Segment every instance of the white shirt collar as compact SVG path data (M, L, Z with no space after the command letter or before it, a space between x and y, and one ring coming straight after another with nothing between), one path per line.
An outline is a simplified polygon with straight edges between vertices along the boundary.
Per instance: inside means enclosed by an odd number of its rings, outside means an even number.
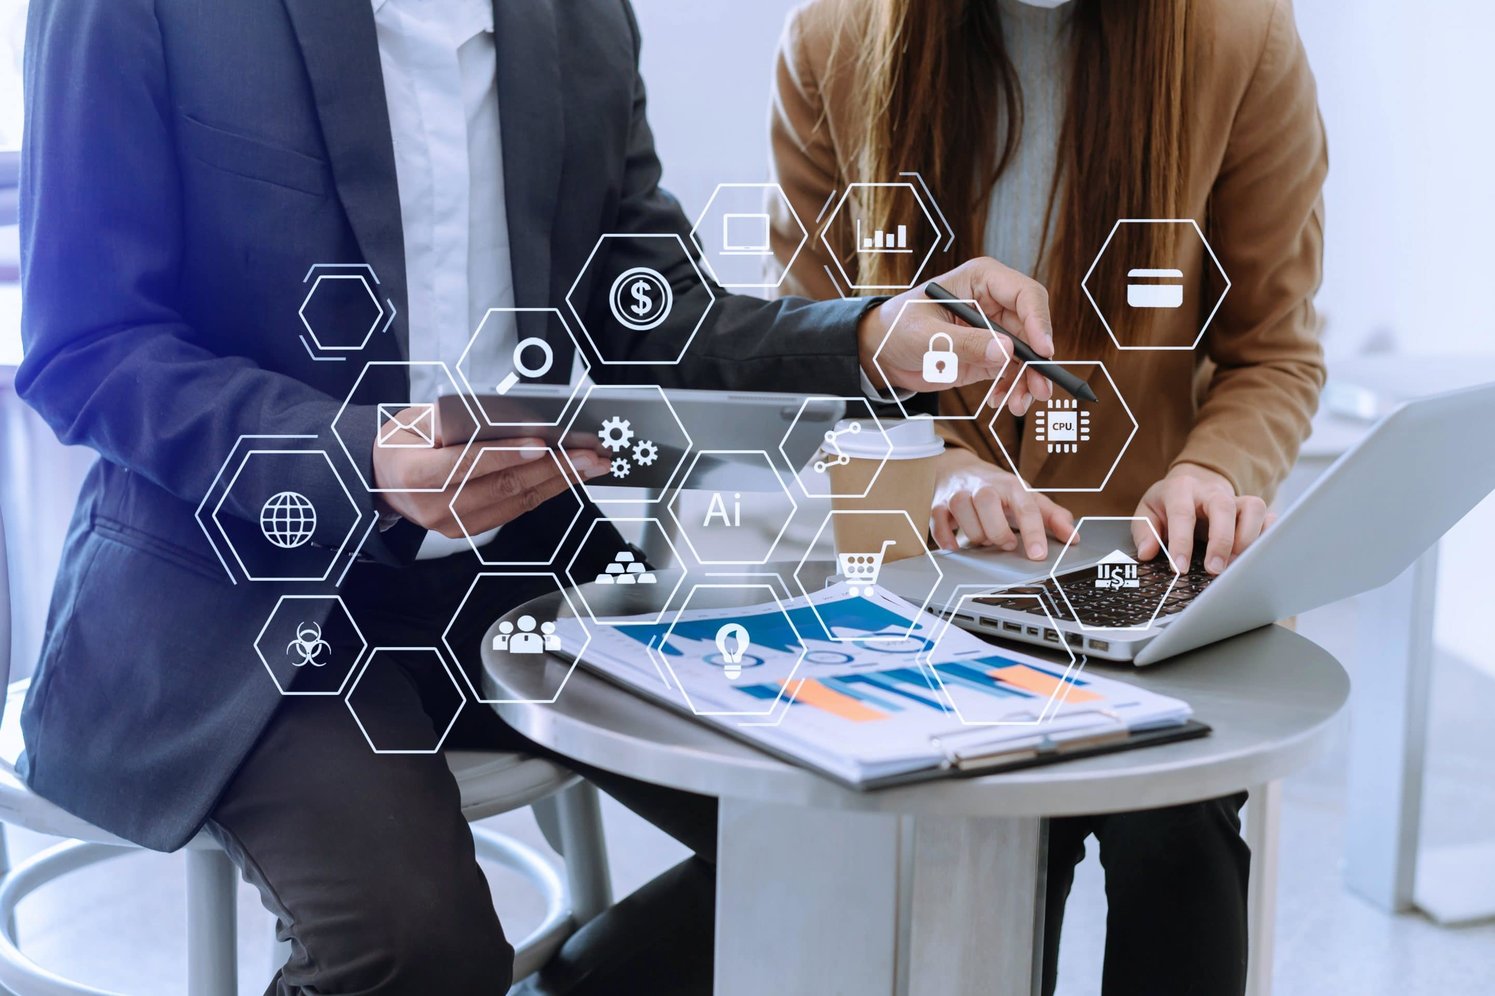
M445 15L458 30L457 37L464 41L484 32L492 33L495 29L492 0L371 0L372 9L376 17L389 3L397 3L408 11L413 7L417 10L425 6L425 14L430 12L428 5L441 5L449 9Z

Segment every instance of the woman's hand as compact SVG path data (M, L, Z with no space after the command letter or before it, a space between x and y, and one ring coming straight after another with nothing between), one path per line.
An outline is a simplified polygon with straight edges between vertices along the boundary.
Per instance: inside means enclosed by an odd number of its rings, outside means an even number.
M1048 535L1066 543L1074 533L1074 520L1071 513L1044 495L1026 490L1017 476L995 467L966 450L952 448L938 458L935 499L931 515L931 533L941 549L952 550L960 548L957 532L972 546L994 546L1007 551L1016 550L1020 541L1028 558L1041 561L1048 555Z
M1180 572L1189 570L1197 530L1205 535L1205 569L1212 574L1218 574L1276 520L1261 498L1254 496L1237 496L1231 482L1221 475L1198 465L1181 463L1174 466L1165 477L1146 491L1134 515L1149 519L1167 544L1169 555ZM1153 532L1139 523L1133 523L1132 532L1139 559L1149 560L1161 551Z
M1010 336L963 324L923 293L922 284L882 303L864 316L858 330L861 365L874 385L921 392L997 380L988 397L995 408L1015 381L1022 364L1015 356ZM1040 357L1053 357L1052 329L1046 289L1037 281L987 257L970 260L935 279L959 298L973 302L994 323L1020 336ZM932 383L922 378L923 359L933 337L940 332L949 336L959 369L954 383ZM1052 389L1049 381L1030 369L1008 403L1014 415L1024 415L1034 399L1048 400Z

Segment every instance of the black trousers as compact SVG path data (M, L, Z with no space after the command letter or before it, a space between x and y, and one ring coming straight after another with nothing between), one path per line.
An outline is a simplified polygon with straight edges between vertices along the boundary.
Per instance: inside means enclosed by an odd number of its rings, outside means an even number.
M208 825L278 920L278 935L291 943L291 957L271 981L266 994L502 995L511 984L513 950L499 921L460 806L460 792L441 755L375 753L340 697L287 697L216 805ZM593 770L579 768L601 788L696 852L607 911L569 940L538 981L536 992L587 994L699 994L711 991L716 801ZM436 561L398 572L360 564L342 593L372 646L432 646L450 620L473 574L472 564ZM379 743L414 743L430 737L433 710L450 706L451 681L435 671L428 656L411 654L399 667L371 667L358 686L359 719ZM468 702L445 741L448 748L547 752L502 723L487 705ZM498 609L475 613L473 631L451 636L464 661L477 661L477 642Z
M1102 996L1238 996L1245 991L1247 947L1247 895L1250 852L1241 836L1239 813L1247 794L1148 811L1050 820L1043 964L1043 994L1052 996L1056 985L1061 922L1077 864L1083 859L1086 837L1095 837L1105 873L1107 912Z

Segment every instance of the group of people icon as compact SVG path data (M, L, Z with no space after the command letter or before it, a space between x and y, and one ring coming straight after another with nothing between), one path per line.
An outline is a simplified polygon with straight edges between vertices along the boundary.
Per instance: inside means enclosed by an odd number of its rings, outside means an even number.
M561 649L561 638L557 635L555 621L538 622L532 615L524 614L517 621L517 633L515 623L505 620L499 624L499 632L493 637L492 648L496 651L504 651L514 654L538 654Z

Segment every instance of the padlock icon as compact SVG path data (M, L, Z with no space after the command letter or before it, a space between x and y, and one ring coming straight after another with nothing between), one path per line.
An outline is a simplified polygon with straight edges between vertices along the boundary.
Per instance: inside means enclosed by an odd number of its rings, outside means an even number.
M953 340L949 334L942 332L937 332L930 338L928 348L923 357L922 377L926 382L940 384L951 384L957 379L959 370L958 358L953 349ZM944 339L945 349L936 349L936 341Z

